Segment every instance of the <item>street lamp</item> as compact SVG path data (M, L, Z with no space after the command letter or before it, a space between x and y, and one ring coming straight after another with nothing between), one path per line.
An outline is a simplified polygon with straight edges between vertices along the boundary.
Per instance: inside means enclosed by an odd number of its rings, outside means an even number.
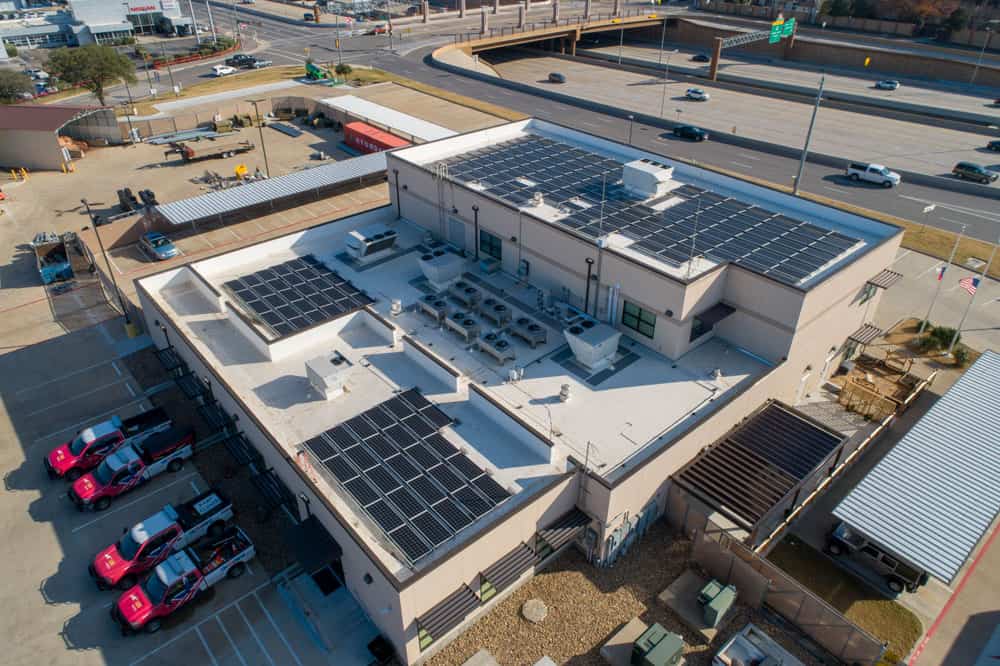
M628 138L627 142L631 147L632 141L632 136L634 120L634 115L629 115L628 118L629 123L628 128Z
M825 81L825 72L821 77L804 146L800 158L798 171L794 181L793 195L798 196L805 165L809 150L812 135L818 111L822 97Z
M993 19L986 22L987 24L985 28L986 32L986 37L970 79L970 84L974 83L986 49L991 41L993 29L993 24L1000 23L1000 19Z
M115 278L114 273L102 241L99 231L97 222L91 210L90 205L84 197L81 201L85 208L93 226L94 233L98 241L99 247L107 265L108 273L116 293L125 321L126 326L130 326L131 322L128 309L125 305L123 297Z
M678 53L679 49L675 49L667 53L666 66L664 70L663 86L661 95L660 118L662 118L664 114L665 102L669 76L669 67L670 57L674 54ZM662 56L662 49L661 51L661 58Z
M245 100L252 104L254 108L260 136L261 143L265 164L265 172L268 178L270 178L269 165L263 131L263 127L261 117L259 112L258 103L264 101L263 97L258 99Z

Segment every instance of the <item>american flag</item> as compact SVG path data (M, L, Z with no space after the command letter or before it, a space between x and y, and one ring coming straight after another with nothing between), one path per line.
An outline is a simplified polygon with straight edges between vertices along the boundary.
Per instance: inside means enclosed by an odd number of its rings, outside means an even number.
M959 286L965 290L971 295L974 295L980 282L979 278L970 277L966 277L959 281Z

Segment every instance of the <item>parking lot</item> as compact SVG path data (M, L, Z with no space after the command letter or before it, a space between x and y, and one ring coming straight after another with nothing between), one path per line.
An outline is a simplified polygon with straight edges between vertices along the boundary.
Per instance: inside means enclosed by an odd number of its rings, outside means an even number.
M150 363L150 349L134 352L142 342L126 338L119 318L0 356L0 392L4 397L0 434L7 445L0 454L6 492L0 499L0 520L5 536L0 551L8 567L0 597L7 611L0 620L0 632L6 637L4 664L267 664L280 665L343 664L365 659L367 642L379 634L343 587L325 597L307 575L289 580L288 571L268 571L264 565L283 561L273 555L253 559L242 578L221 581L204 600L178 612L157 634L123 637L108 613L119 591L99 591L86 571L95 554L118 538L124 528L152 515L166 504L185 501L210 486L201 469L210 472L227 453L221 445L200 452L177 473L166 473L118 499L105 512L79 512L66 496L67 482L49 479L43 468L42 459L53 446L71 438L78 429L116 415L128 417L157 405L162 406L177 423L194 425L202 442L211 433L167 374ZM222 490L234 500L238 523L253 535L291 522L278 511L264 523L253 505L234 490L246 470L239 470ZM338 626L342 643L315 630L320 621L326 626Z

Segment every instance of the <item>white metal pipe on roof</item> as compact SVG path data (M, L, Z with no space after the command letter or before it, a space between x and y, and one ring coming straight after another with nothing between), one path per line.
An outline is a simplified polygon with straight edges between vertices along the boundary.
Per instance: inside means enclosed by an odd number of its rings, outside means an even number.
M426 142L456 136L457 132L413 116L352 95L338 96L319 100L323 104L365 121L370 121L385 126L398 133L414 137L417 141Z

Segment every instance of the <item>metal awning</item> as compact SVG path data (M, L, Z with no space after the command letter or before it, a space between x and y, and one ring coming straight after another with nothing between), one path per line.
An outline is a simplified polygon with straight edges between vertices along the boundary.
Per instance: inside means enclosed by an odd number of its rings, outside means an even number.
M276 509L283 505L292 508L297 500L288 488L272 468L250 477L250 481L260 494L264 505L272 509Z
M538 534L553 550L557 550L577 537L591 521L591 518L574 506L574 509L560 517L549 527L539 530Z
M903 277L903 275L897 272L886 269L881 272L869 280L868 283L878 288L887 289L890 287Z
M434 639L439 639L463 621L480 603L478 596L468 585L462 585L461 587L427 612L416 619L417 626L425 631Z
M537 562L537 555L526 545L523 542L492 565L481 572L481 577L493 585L498 592L506 588Z
M285 540L295 558L307 573L312 574L321 568L342 557L342 549L314 515L311 515L302 522L288 527L285 531Z
M986 351L847 495L833 511L835 516L883 547L947 583L952 581L1000 511L1000 397L1000 353Z
M860 328L849 336L848 340L864 345L869 344L883 335L883 330L871 324L865 324Z
M721 303L717 303L703 312L697 315L697 318L709 329L713 327L718 323L733 313L736 309L731 306Z
M343 95L338 97L320 99L320 103L364 121L386 127L398 134L411 137L418 142L427 142L457 136L457 132L414 116L353 95Z
M672 478L683 487L745 528L750 530L829 458L846 437L820 425L793 409L778 402L770 402L722 438L705 449Z

